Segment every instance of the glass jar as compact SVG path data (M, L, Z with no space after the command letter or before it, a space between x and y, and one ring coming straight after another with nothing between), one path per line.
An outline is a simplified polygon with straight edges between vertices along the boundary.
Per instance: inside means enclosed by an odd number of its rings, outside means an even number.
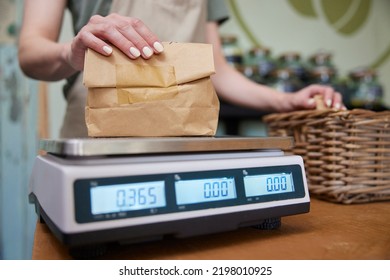
M303 88L303 84L302 83L296 76L294 72L287 68L281 68L283 69L279 69L275 70L272 74L273 80L273 82L269 85L275 89L283 92L295 92Z
M241 49L238 45L238 40L236 36L232 35L223 35L222 37L221 35L222 50L225 57L228 63L234 67L242 66L243 62L243 53Z
M307 83L307 76L306 69L304 65L301 61L301 57L299 53L293 52L286 52L279 57L279 68L286 68L293 72L295 77L305 84Z
M313 68L309 73L310 73L310 81L311 83L324 85L335 86L336 73L334 69L326 66L321 66Z
M351 106L354 108L362 108L367 109L376 110L383 107L383 89L382 85L378 82L377 75L376 71L372 69L368 68L360 68L350 72L350 92Z
M309 62L310 68L325 67L335 70L335 68L332 59L333 59L333 55L331 53L323 51L318 51L309 58Z
M258 72L264 83L268 83L269 79L270 81L271 74L276 68L276 61L271 57L271 53L270 49L262 47L256 47L249 50L248 55L248 62L246 62L250 65L256 66L258 68Z
M262 78L259 74L259 70L258 70L257 66L251 65L243 65L238 67L237 66L237 70L243 74L244 76L253 81L260 84L264 84L264 80Z

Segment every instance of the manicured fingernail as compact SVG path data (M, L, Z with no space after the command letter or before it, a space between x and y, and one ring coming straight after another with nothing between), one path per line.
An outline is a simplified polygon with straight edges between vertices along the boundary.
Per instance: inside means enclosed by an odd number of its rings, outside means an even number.
M312 98L307 101L308 105L313 105L315 102L314 98Z
M142 51L145 56L146 57L148 58L152 56L153 54L153 52L149 47L145 46L142 50Z
M327 102L326 103L327 107L330 107L332 103L333 102L329 99L325 101Z
M341 108L341 104L340 103L336 103L334 106L335 109L339 110Z
M163 45L159 42L155 42L153 45L154 49L159 53L163 52L164 50L164 49Z
M137 48L133 47L130 47L130 52L133 56L137 58L138 57L142 54L140 52Z
M107 46L103 46L103 50L106 54L110 55L113 51L113 49L111 47Z

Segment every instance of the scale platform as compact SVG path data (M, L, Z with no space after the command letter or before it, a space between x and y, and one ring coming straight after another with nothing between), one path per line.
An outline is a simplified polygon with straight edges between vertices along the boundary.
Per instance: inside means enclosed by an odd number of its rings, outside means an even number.
M268 229L280 227L281 217L309 212L310 200L302 157L285 155L283 150L293 147L293 139L288 137L173 137L171 138L123 138L42 140L39 147L47 153L37 157L34 164L30 182L30 202L35 204L37 213L41 221L45 222L56 237L71 249L79 249L100 245L115 243L126 244L161 239L167 236L179 238L234 230L243 227L254 227Z

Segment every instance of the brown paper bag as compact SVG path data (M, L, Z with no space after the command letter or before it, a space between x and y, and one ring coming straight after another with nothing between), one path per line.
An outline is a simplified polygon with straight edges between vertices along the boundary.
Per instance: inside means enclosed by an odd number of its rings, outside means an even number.
M88 90L86 110L86 121L89 137L163 136L210 136L215 135L218 122L219 102L209 76L215 72L211 45L205 44L183 43L164 43L164 52L147 60L140 58L131 60L115 47L111 56L106 57L91 50L87 51L84 70L84 83Z

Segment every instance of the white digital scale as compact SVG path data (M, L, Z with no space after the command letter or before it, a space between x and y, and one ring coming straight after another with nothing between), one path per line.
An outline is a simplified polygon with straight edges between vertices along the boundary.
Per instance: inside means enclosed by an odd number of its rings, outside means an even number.
M48 153L36 158L30 182L30 202L35 204L38 215L62 243L72 248L81 248L96 244L127 243L159 239L166 236L183 237L229 231L242 227L274 228L280 226L280 217L309 212L310 200L302 157L284 155L283 150L291 147L294 143L291 138L277 137L273 138L263 137L177 137L173 138L124 138L42 140L39 147Z

